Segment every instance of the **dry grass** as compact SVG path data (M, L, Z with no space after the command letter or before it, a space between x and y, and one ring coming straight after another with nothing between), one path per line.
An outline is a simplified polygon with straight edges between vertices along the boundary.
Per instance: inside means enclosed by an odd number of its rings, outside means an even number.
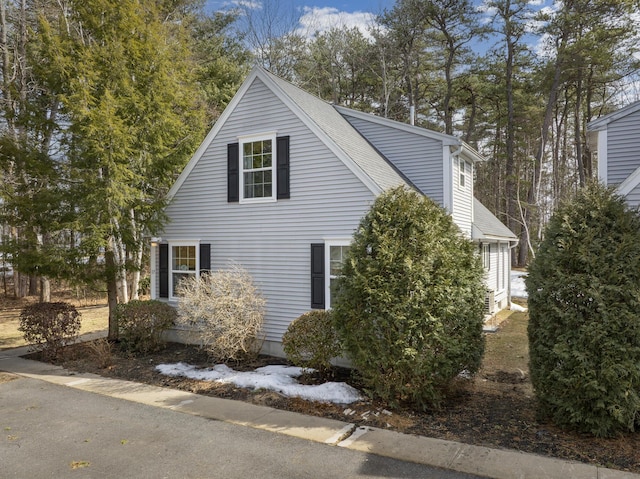
M529 376L529 352L527 332L528 318L528 312L515 312L507 311L502 321L499 325L497 332L486 334L486 344L482 367L476 379L476 383L479 387L493 385L505 382L509 383L513 382L518 383L519 387L526 396L531 397L533 392L530 382L526 380ZM485 381L488 377L491 381Z

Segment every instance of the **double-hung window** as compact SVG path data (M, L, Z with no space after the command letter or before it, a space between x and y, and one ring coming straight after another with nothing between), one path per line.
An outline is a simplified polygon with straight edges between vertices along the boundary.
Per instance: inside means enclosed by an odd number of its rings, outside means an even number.
M240 180L241 202L247 202L268 201L276 199L276 171L274 167L276 158L276 138L275 133L265 135L240 138L240 150L241 154L240 169Z
M326 278L326 304L327 308L331 308L335 291L337 280L341 274L342 268L350 247L350 239L337 239L333 240L325 241L325 271L327 271Z
M460 158L459 163L459 187L464 190L466 183L466 162Z
M170 248L170 276L171 280L170 289L170 296L174 298L178 297L178 285L187 278L197 276L199 259L196 244L191 244L173 243Z
M485 270L488 271L491 269L490 266L490 255L491 251L490 244L484 243L482 245L482 263Z

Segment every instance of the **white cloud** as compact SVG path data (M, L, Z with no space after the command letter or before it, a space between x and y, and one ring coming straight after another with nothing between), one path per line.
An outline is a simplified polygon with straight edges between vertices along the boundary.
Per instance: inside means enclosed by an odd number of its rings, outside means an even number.
M369 12L345 12L333 7L303 7L303 14L300 19L300 26L297 33L307 36L313 36L317 33L323 33L328 31L333 28L339 28L343 27L352 28L357 28L367 37L369 37L369 29L375 22L376 15Z
M234 0L230 2L231 5L245 9L254 10L260 10L263 8L263 4L261 2L248 0Z

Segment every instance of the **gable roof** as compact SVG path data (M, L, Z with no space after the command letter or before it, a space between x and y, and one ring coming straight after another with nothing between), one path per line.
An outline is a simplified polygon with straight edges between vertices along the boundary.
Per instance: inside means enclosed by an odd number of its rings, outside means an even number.
M636 112L640 110L640 101L637 101L622 108L604 116L592 121L587 124L587 131L597 131L605 129L609 123L613 122L621 118Z
M409 181L368 142L332 105L280 78L270 73L262 67L255 66L252 70L182 172L169 192L169 198L174 196L200 159L227 120L236 108L255 80L260 80L268 88L308 127L315 133L318 137L375 195L387 189L401 185L410 185Z
M507 239L511 241L518 241L517 236L506 226L487 208L478 200L474 196L473 201L474 214L473 221L473 239Z

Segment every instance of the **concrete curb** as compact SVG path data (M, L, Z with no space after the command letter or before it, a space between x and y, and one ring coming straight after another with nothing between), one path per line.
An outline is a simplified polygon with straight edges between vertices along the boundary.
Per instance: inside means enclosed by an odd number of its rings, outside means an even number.
M451 470L499 479L530 478L564 479L568 477L578 479L640 479L640 475L609 469L592 465L507 450L494 449L368 427L360 427L341 421L311 416L225 399L203 396L183 391L121 380L106 378L92 374L77 374L60 367L18 357L27 352L27 347L10 350L0 351L0 370L22 376L45 381L85 391L157 407L291 436L343 448Z

